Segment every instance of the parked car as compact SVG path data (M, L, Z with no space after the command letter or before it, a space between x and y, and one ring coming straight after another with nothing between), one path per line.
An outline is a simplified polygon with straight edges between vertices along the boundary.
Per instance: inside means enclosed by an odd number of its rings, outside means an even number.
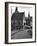
M24 29L32 29L32 26L24 26Z

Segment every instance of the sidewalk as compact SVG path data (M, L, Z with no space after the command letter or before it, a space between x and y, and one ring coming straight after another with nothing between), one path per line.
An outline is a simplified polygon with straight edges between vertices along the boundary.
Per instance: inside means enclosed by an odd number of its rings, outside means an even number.
M11 31L11 35L13 35L17 33L18 32L23 31L23 29L19 30L15 30Z

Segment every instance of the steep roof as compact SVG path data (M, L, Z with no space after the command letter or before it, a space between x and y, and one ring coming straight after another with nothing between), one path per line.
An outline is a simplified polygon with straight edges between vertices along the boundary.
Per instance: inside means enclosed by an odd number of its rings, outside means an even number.
M19 12L17 9L17 7L11 18L12 19L22 19L24 14L24 12Z

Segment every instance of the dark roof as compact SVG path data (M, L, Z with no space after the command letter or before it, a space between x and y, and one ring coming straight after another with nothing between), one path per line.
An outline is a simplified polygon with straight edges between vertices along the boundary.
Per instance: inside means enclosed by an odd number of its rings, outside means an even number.
M11 18L12 20L15 19L22 19L23 18L24 12L19 12L17 8L17 6L15 10L15 11L12 16Z
M13 13L13 14L11 19L22 19L24 14L24 12L17 12Z

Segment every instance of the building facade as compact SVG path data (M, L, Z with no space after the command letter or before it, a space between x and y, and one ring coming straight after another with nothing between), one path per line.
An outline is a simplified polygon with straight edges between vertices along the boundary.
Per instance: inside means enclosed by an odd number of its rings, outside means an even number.
M18 28L18 30L23 28L23 18L24 12L19 12L16 6L16 9L11 18L11 30L17 30Z

